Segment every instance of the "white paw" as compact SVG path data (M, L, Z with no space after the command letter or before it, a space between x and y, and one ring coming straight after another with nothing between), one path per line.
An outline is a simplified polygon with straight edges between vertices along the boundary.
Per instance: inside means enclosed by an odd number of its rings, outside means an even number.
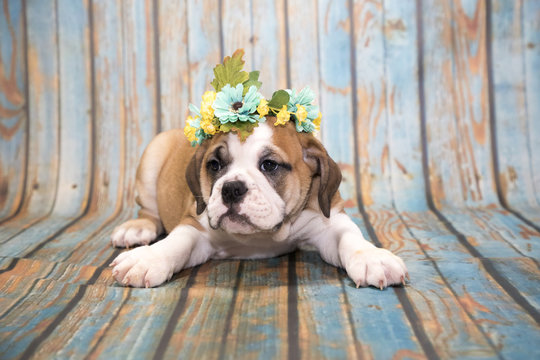
M409 278L406 266L400 258L386 249L376 248L371 249L356 251L346 266L346 270L350 278L353 280L357 287L364 286L373 286L382 289L390 285L405 284L405 279Z
M124 247L128 248L137 245L148 245L157 238L157 232L156 225L150 219L140 218L127 221L114 229L110 239L114 247Z
M126 286L141 287L152 287L160 285L171 278L173 274L173 266L169 264L166 258L151 246L142 246L129 251L124 252L118 256L109 266L113 266L112 275L118 282Z

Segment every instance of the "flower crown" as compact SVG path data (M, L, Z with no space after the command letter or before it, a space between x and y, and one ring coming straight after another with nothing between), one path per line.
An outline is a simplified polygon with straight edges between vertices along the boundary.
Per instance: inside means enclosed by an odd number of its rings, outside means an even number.
M242 71L244 50L238 48L231 57L226 56L222 64L218 64L214 69L215 77L211 83L216 91L206 91L203 95L200 109L190 103L189 108L195 117L189 115L183 132L194 147L219 132L227 133L231 131L237 133L243 142L260 123L266 120L265 115L276 116L275 126L284 125L292 119L298 132L312 133L320 130L321 114L317 106L312 105L315 96L312 90L306 87L299 91L287 89L275 91L268 102L258 91L262 83L258 81L259 71L253 71L249 73Z

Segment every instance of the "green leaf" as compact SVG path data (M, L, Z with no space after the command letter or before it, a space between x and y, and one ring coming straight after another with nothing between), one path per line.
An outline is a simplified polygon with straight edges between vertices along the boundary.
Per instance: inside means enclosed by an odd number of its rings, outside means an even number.
M259 71L251 71L249 74L249 79L243 83L244 88L243 92L243 96L245 96L249 90L250 86L256 86L258 90L262 84L262 82L258 81L259 75Z
M252 133L254 128L258 126L258 122L252 123L248 121L244 122L237 121L233 123L225 123L220 126L220 131L225 133L232 132L236 132L242 142L245 141L248 136Z
M287 105L289 101L290 97L288 93L284 90L279 90L275 92L274 92L271 99L268 104L268 106L272 108L281 109L283 105Z
M242 59L244 54L244 49L237 49L231 57L226 56L222 64L218 64L214 69L214 75L215 77L211 84L218 93L226 84L230 84L232 88L241 83L247 82L250 78L248 72L242 71L244 63Z

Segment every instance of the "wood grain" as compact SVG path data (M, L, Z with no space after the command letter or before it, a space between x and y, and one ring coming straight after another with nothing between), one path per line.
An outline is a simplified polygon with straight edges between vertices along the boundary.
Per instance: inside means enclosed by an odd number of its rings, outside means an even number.
M0 160L0 221L3 222L16 213L22 203L26 171L26 151L28 116L26 87L27 81L27 70L25 65L26 53L26 39L25 16L23 1L12 1L4 0L1 5L3 9L0 13L0 31L3 35L0 39L0 150L2 156Z
M1 1L0 15L0 357L4 359L51 356L94 359L106 357L205 358L539 358L540 290L540 206L539 108L540 4L533 0L515 2L466 0L449 2L384 0L277 0L228 1L87 0ZM357 289L344 271L324 263L316 252L304 251L270 259L214 261L178 273L167 283L152 289L123 288L116 284L107 265L121 250L111 248L109 237L114 227L136 215L134 175L141 152L157 132L183 126L188 113L187 103L198 104L203 91L211 89L212 68L239 46L245 49L246 70L261 70L262 92L268 98L275 89L312 87L323 114L321 138L344 172L341 190L347 212L367 239L402 256L408 267L412 282L403 287Z

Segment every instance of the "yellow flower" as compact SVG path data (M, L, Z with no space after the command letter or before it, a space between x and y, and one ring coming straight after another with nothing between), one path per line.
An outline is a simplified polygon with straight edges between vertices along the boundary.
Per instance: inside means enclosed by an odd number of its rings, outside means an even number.
M211 121L214 117L214 110L211 105L209 105L203 102L201 105L201 114L203 119L209 121Z
M296 114L295 114L300 123L304 122L307 117L308 114L304 106L296 104L297 108Z
M203 103L207 104L212 105L215 100L217 95L216 92L212 91L206 91L203 95L202 97Z
M213 106L212 106L217 94L213 91L206 91L203 95L202 97L201 110L200 110L203 120L211 121L214 117L214 110Z
M213 135L215 134L217 130L215 126L213 125L211 120L209 120L203 119L201 122L201 127L205 133L209 135Z
M313 120L313 124L315 125L316 129L316 131L320 131L320 125L322 117L321 111L320 113L319 111L317 118Z
M261 98L260 103L257 108L257 112L259 113L259 118L261 118L268 114L269 111L267 99Z
M190 116L188 116L188 120L186 125L184 128L184 132L185 136L189 139L187 140L191 142L195 141L198 141L198 139L195 134L197 130L197 128L195 128L189 123L194 119Z
M274 125L276 126L279 125L285 125L288 120L289 122L290 117L290 113L287 110L287 106L285 105L284 104L282 108L277 114L277 120Z

